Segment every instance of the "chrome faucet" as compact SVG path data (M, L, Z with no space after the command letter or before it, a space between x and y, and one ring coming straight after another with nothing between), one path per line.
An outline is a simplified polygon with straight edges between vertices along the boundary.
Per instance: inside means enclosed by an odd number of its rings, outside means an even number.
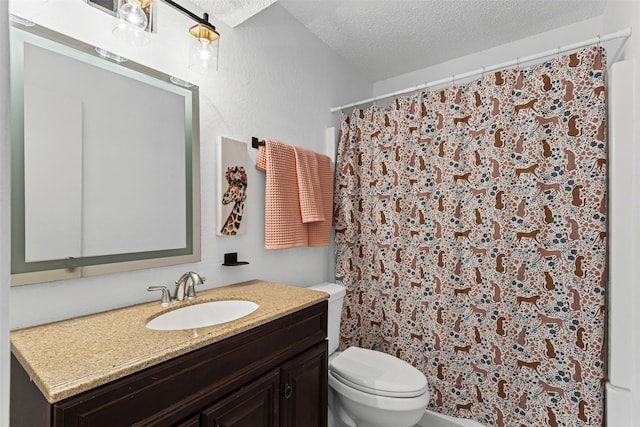
M191 300L197 297L196 293L195 286L203 284L207 278L201 276L195 272L191 271L185 273L175 282L176 286L174 294L174 298L176 301Z

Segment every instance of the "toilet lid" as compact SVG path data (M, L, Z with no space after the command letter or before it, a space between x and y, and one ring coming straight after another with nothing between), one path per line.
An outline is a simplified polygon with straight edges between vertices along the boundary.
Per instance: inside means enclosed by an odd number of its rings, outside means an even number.
M409 364L393 356L381 352L354 347L350 347L341 353L330 362L329 370L336 379L349 386L368 393L382 396L397 397L413 397L421 395L427 390L428 384L424 374Z

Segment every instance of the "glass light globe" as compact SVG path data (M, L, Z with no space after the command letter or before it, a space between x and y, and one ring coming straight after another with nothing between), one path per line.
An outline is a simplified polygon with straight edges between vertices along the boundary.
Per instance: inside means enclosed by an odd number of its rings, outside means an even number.
M209 69L217 68L218 44L218 40L212 42L207 39L194 39L190 49L189 68L194 71L202 74L206 73Z
M220 34L216 32L214 27L207 23L200 22L189 29L189 33L193 36L190 43L191 45L189 53L189 68L194 71L203 74L213 67L217 68L217 60Z
M115 37L126 42L131 45L138 46L143 46L148 44L150 40L148 32L146 30L148 23L148 17L142 9L140 0L128 0L118 9L117 16L116 25L112 31Z
M127 0L126 3L119 8L117 14L118 18L126 24L131 26L137 29L144 30L146 29L148 22L147 16L141 7L141 2L138 0Z

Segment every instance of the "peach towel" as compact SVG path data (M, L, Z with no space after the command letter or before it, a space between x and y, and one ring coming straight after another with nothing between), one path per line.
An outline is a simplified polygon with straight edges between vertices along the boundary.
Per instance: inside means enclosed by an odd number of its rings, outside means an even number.
M318 159L319 155L312 151L304 148L294 146L295 158L295 164L298 186L299 198L302 222L307 223L325 220L323 209L323 196L319 177L318 164Z
M265 146L260 146L255 168L266 171L265 217L265 249L280 249L303 246L328 246L330 241L333 209L333 173L332 162L329 157L277 141L265 139ZM296 150L299 154L300 169L296 160ZM313 170L317 170L317 176L313 176ZM308 222L303 223L303 216Z

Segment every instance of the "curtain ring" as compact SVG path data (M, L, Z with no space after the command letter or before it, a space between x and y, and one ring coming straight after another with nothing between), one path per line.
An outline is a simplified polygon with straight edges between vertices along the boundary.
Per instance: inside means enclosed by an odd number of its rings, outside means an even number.
M482 67L481 77L484 78L485 74L485 66Z
M600 49L601 41L601 37L599 33L597 36L598 39L597 48Z
M455 74L452 74L451 78L452 80L452 85L455 85Z
M556 53L558 60L560 56L560 46L557 46L557 55Z
M516 57L517 72L518 71L520 71L520 68L519 57Z
M427 82L425 82L424 85L424 94L423 99L426 99L428 96L429 92L429 88Z

